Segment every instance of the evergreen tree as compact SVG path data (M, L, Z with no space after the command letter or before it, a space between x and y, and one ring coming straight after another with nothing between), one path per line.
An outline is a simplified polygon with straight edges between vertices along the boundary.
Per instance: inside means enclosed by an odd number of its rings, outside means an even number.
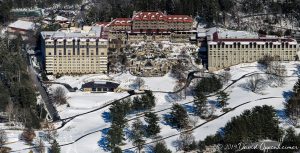
M227 106L225 105L228 105L227 101L229 100L229 96L226 92L222 91L220 91L220 93L219 91L217 96L218 98L217 99L220 104L223 108Z
M196 93L201 92L206 93L210 93L215 92L222 88L222 84L220 79L219 79L213 75L213 76L206 78L201 79L197 84L195 90Z
M120 127L120 126L113 124L112 125L107 134L107 139L109 143L107 147L111 149L115 148L115 147L121 143L122 143L123 140L125 140L124 137L123 128Z
M55 139L51 145L51 147L49 151L51 153L60 153L60 147L56 140Z
M173 126L177 128L182 129L186 128L188 125L188 115L186 111L182 106L178 104L174 104L171 109L170 118L166 118L167 123L168 122Z
M143 105L143 101L138 97L134 97L132 102L133 104L132 105L132 109L136 111L139 111L143 110L144 106Z
M160 128L158 124L159 120L158 116L154 113L151 112L147 113L145 115L145 120L148 124L146 128L146 132L148 137L156 136L156 135L160 133Z
M141 149L142 151L143 145L145 142L145 140L143 138L144 133L143 129L143 125L141 121L142 120L137 119L132 125L132 135L133 145L137 147L139 153L140 153Z
M112 149L112 153L122 153L122 149L120 147L116 147Z
M153 148L153 153L172 153L171 150L168 149L164 143L160 142L158 142Z
M146 95L142 95L141 100L144 104L144 109L147 110L152 108L155 107L155 98L152 92L153 91L145 91Z
M201 92L196 92L195 95L194 100L194 104L196 108L195 113L197 115L201 115L202 111L203 111L203 107L206 105L207 97Z
M300 77L294 86L293 89L293 91L296 93L300 92Z
M124 100L120 102L121 101L118 101L112 104L112 106L110 108L112 123L113 124L114 124L122 128L124 127L126 122L125 117L129 112L130 110L131 100L129 99L125 100Z
M293 128L289 128L286 130L286 134L285 135L281 146L298 146L296 147L300 148L300 135L297 136L295 133L295 130ZM294 152L297 150L289 150L289 152Z

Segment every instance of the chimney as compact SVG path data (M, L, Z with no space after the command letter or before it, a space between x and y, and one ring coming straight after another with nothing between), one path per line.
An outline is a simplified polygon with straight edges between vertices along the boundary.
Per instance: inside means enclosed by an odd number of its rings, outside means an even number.
M133 11L133 16L135 16L136 12L137 11Z

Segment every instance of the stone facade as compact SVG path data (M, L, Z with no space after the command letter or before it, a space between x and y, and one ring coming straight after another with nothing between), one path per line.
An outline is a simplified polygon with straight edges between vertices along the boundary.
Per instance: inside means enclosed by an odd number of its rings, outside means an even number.
M128 43L132 43L142 41L161 41L184 42L188 42L191 36L196 35L196 31L192 31L193 20L190 16L184 15L166 15L166 13L158 12L134 12L132 18L117 18L107 25L109 28L109 39L111 43L111 40L117 39L121 40L124 44Z
M242 63L246 63L253 62L257 61L266 55L274 57L283 61L291 61L295 60L297 53L298 49L298 45L296 41L290 38L263 37L251 38L218 38L218 32L215 32L212 40L208 42L208 70L213 71L221 69Z
M56 75L59 74L80 74L103 73L107 73L107 68L108 58L107 54L108 48L108 41L100 38L96 35L89 33L81 35L74 33L68 33L58 32L60 33L52 32L42 32L43 38L43 45L44 63L45 69L47 73Z

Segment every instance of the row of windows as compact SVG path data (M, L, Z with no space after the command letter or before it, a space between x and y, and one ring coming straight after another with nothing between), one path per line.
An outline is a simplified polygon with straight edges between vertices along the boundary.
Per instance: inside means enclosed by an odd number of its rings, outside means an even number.
M67 52L69 53L59 51L58 54L59 55L77 55L75 54L70 53L72 52ZM91 55L92 57L94 54L92 51L89 55L89 53L87 50L86 53L81 53L82 56L86 55L87 56ZM106 53L102 52L99 54L101 55L104 56L105 54ZM53 54L50 52L48 52L48 55L50 56ZM97 53L96 51L96 54L97 55L100 55L98 54Z
M253 46L251 42L249 45L234 44L232 45L225 44L209 45L211 49L212 48L295 48L298 46L296 45L291 45L285 44L277 45L271 44L267 45L269 44L267 43L263 45L257 44L253 44Z
M47 45L51 45L58 44L56 45L71 44L78 44L78 42L84 43L87 44L96 44L96 42L82 41L77 41L73 40L72 42L68 41L58 41L55 40L51 41L47 41L46 43ZM98 42L99 45L103 45L107 44L107 42L99 41Z
M236 55L251 55L262 54L262 55L266 53L267 53L267 51L265 52L259 52L253 51L247 52L249 51L241 52L237 52L227 51L225 52L210 52L209 55L229 55L227 54L233 55L231 54ZM294 51L285 51L283 52L277 51L273 52L270 52L270 54L282 54L280 55L284 54L289 55L287 54L293 55L291 54L296 54L296 52Z

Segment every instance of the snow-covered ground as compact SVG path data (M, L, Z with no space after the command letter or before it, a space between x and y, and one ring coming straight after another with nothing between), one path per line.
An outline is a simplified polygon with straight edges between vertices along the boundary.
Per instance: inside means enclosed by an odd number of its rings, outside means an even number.
M240 80L226 90L230 94L230 98L228 107L232 108L246 102L251 102L235 109L221 117L205 124L194 130L193 134L197 140L203 140L206 136L214 134L229 121L234 116L241 114L244 110L252 108L256 106L267 105L273 106L277 110L280 121L280 126L284 128L291 126L285 117L283 112L285 100L288 96L298 78L297 77L300 73L300 62L292 62L290 63L282 63L287 67L289 76L295 76L286 78L286 84L281 87L268 87L259 94L251 93L240 86L245 83L248 78L244 78ZM105 135L110 125L109 118L109 107L107 107L75 118L58 130L59 135L57 139L61 145L69 143L79 139L77 142L61 147L63 153L99 153L106 152L104 147L105 139ZM84 93L79 91L67 94L70 107L62 106L59 113L63 118L93 110L107 102L127 96L127 93ZM174 100L170 94L155 92L156 102L156 106L152 111L157 111L160 118L161 136L165 137L179 133L179 131L171 127L164 122L163 117L170 112L169 108L176 102L184 106L191 116L193 107L192 103L186 103L193 100L193 97L189 96L185 99L179 100ZM134 87L132 83L135 77L127 73L108 76L102 75L89 75L78 77L65 76L55 80L57 82L67 83L74 87L80 87L83 82L91 80L112 80L120 83L122 87L126 87L130 88ZM167 75L163 77L145 78L145 87L155 91L173 91L176 80ZM229 68L232 75L232 80L235 80L246 74L253 72L262 72L254 62L249 64L242 64ZM168 138L165 140L168 147L174 152L177 150L173 143L178 139L179 135ZM7 145L15 150L25 147L26 145L19 142ZM132 147L131 142L127 139L122 147L124 149ZM207 98L211 104L216 104L216 97ZM219 115L223 113L220 108L216 107L215 115ZM197 126L207 121L198 118ZM128 119L136 117L135 113L127 116ZM147 143L153 140L147 139ZM300 128L296 130L300 133ZM88 133L89 135L82 137ZM18 139L10 139L14 141Z

